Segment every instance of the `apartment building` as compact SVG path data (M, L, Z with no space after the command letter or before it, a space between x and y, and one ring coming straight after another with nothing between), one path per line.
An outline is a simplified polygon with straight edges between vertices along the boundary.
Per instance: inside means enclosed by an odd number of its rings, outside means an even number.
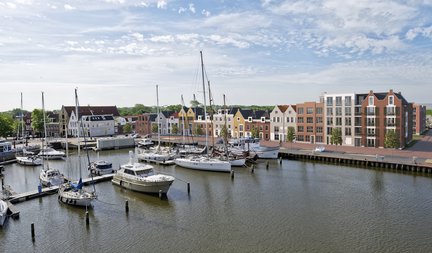
M259 130L258 131L258 137L263 140L267 140L266 141L270 140L270 115L268 111L260 110L243 110L242 114L245 120L245 136L248 137L253 137L253 133L252 132L254 128Z
M216 137L220 137L220 135L224 125L226 124L228 132L228 137L234 136L234 125L233 120L235 115L239 108L227 108L225 109L218 109L217 113L213 115L214 135Z
M362 103L362 110L363 114L362 119L362 145L369 147L385 147L385 135L390 130L394 130L398 138L401 148L408 144L412 139L413 126L412 113L412 104L407 102L401 93L396 93L389 89L389 92L377 93L370 91Z
M418 104L413 104L413 134L418 134L416 135L423 134L426 130L426 106L425 106Z
M297 104L296 105L296 113L297 117L296 121L297 125L296 138L296 142L311 143L325 143L324 120L324 103L320 102L306 102Z
M289 127L296 129L296 105L276 105L270 114L270 139L274 141L286 141L287 132Z

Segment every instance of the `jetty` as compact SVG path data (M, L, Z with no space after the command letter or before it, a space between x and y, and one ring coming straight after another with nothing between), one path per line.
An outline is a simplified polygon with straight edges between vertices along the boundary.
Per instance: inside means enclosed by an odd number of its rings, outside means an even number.
M14 204L22 202L33 199L51 195L57 193L59 186L50 186L52 187L47 187L43 188L39 191L38 189L35 190L22 193L16 193L9 196L5 197L5 200L9 201L12 204ZM89 185L95 183L111 180L113 178L114 174L107 174L100 176L96 176L92 178L87 178L82 181L84 185Z

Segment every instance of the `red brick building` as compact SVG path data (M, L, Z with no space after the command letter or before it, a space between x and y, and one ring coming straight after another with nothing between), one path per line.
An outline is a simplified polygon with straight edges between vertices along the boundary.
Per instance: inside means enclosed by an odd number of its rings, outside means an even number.
M259 138L266 141L270 140L270 115L267 111L261 110L240 110L241 113L244 119L245 125L245 136L250 137L252 136L252 129L257 127L258 131Z
M324 132L324 120L323 122L324 114L324 103L310 102L304 102L306 103L296 104L297 112L297 120L296 118L297 125L296 142L313 143L325 143Z
M375 93L371 90L361 104L362 112L362 145L368 147L385 147L384 142L387 131L394 130L399 140L400 147L403 147L412 140L413 123L412 116L412 104L407 102L401 93L394 93L392 89L385 93Z
M413 134L417 134L418 135L424 133L426 130L426 106L421 105L417 104L413 104Z

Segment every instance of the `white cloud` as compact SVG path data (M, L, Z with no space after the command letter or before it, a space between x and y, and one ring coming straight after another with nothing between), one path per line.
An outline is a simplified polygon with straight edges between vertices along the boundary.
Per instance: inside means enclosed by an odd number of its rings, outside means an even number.
M174 42L174 38L170 35L165 35L163 36L155 36L150 38L150 41L155 42L169 43Z
M157 3L157 8L164 9L166 9L167 5L167 2L164 0L158 0Z
M228 36L214 35L212 35L208 37L209 39L219 45L232 45L239 48L247 48L251 45L248 42L239 40Z
M179 15L180 14L186 11L187 9L183 7L180 7L178 11Z
M430 27L418 27L411 29L407 32L405 36L407 40L412 40L419 36L419 35L427 38L432 39L432 26L428 26Z
M130 37L132 37L141 42L145 39L144 38L143 34L139 33L134 33L130 35L132 36Z
M193 13L197 12L196 11L193 3L190 3L189 6L189 10Z
M125 2L125 0L105 0L105 2L115 4L124 4Z
M240 13L225 13L218 15L213 16L205 20L202 25L205 27L211 27L219 29L225 32L239 32L243 33L247 31L256 31L257 29L269 27L272 23L268 17L251 12L242 12Z
M209 17L211 14L211 12L204 9L201 11L201 15L202 14L207 17Z
M68 4L65 4L64 7L64 9L68 11L71 10L75 10L76 8Z

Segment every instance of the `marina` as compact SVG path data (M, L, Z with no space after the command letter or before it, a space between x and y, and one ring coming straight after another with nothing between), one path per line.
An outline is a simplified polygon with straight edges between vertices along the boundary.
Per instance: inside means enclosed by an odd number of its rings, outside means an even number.
M16 220L10 219L0 232L0 250L4 252L17 251L73 252L80 251L142 251L143 247L152 251L221 252L243 251L256 252L281 250L333 252L346 249L352 252L374 251L379 252L412 250L420 252L432 247L428 235L432 224L426 216L432 209L429 193L432 189L432 177L419 177L389 171L367 170L360 168L283 159L282 163L278 160L259 160L252 168L235 168L235 176L223 173L190 170L175 166L153 166L161 173L176 177L165 199L117 187L109 181L111 174L93 179L106 178L95 185L99 197L88 212L88 226L85 209L74 207L59 203L55 194L14 204L14 208L20 212L20 218ZM37 191L37 168L12 164L5 167L5 183L11 186L17 193ZM98 152L99 159L112 161L114 168L129 161L128 150ZM56 166L68 177L64 161L52 161L50 166ZM71 155L71 163L76 166L77 156ZM96 158L96 153L90 152L91 161ZM184 182L190 182L189 194ZM31 234L32 223L34 228L34 241ZM68 236L70 231L75 231L76 236ZM52 243L62 240L64 244Z

